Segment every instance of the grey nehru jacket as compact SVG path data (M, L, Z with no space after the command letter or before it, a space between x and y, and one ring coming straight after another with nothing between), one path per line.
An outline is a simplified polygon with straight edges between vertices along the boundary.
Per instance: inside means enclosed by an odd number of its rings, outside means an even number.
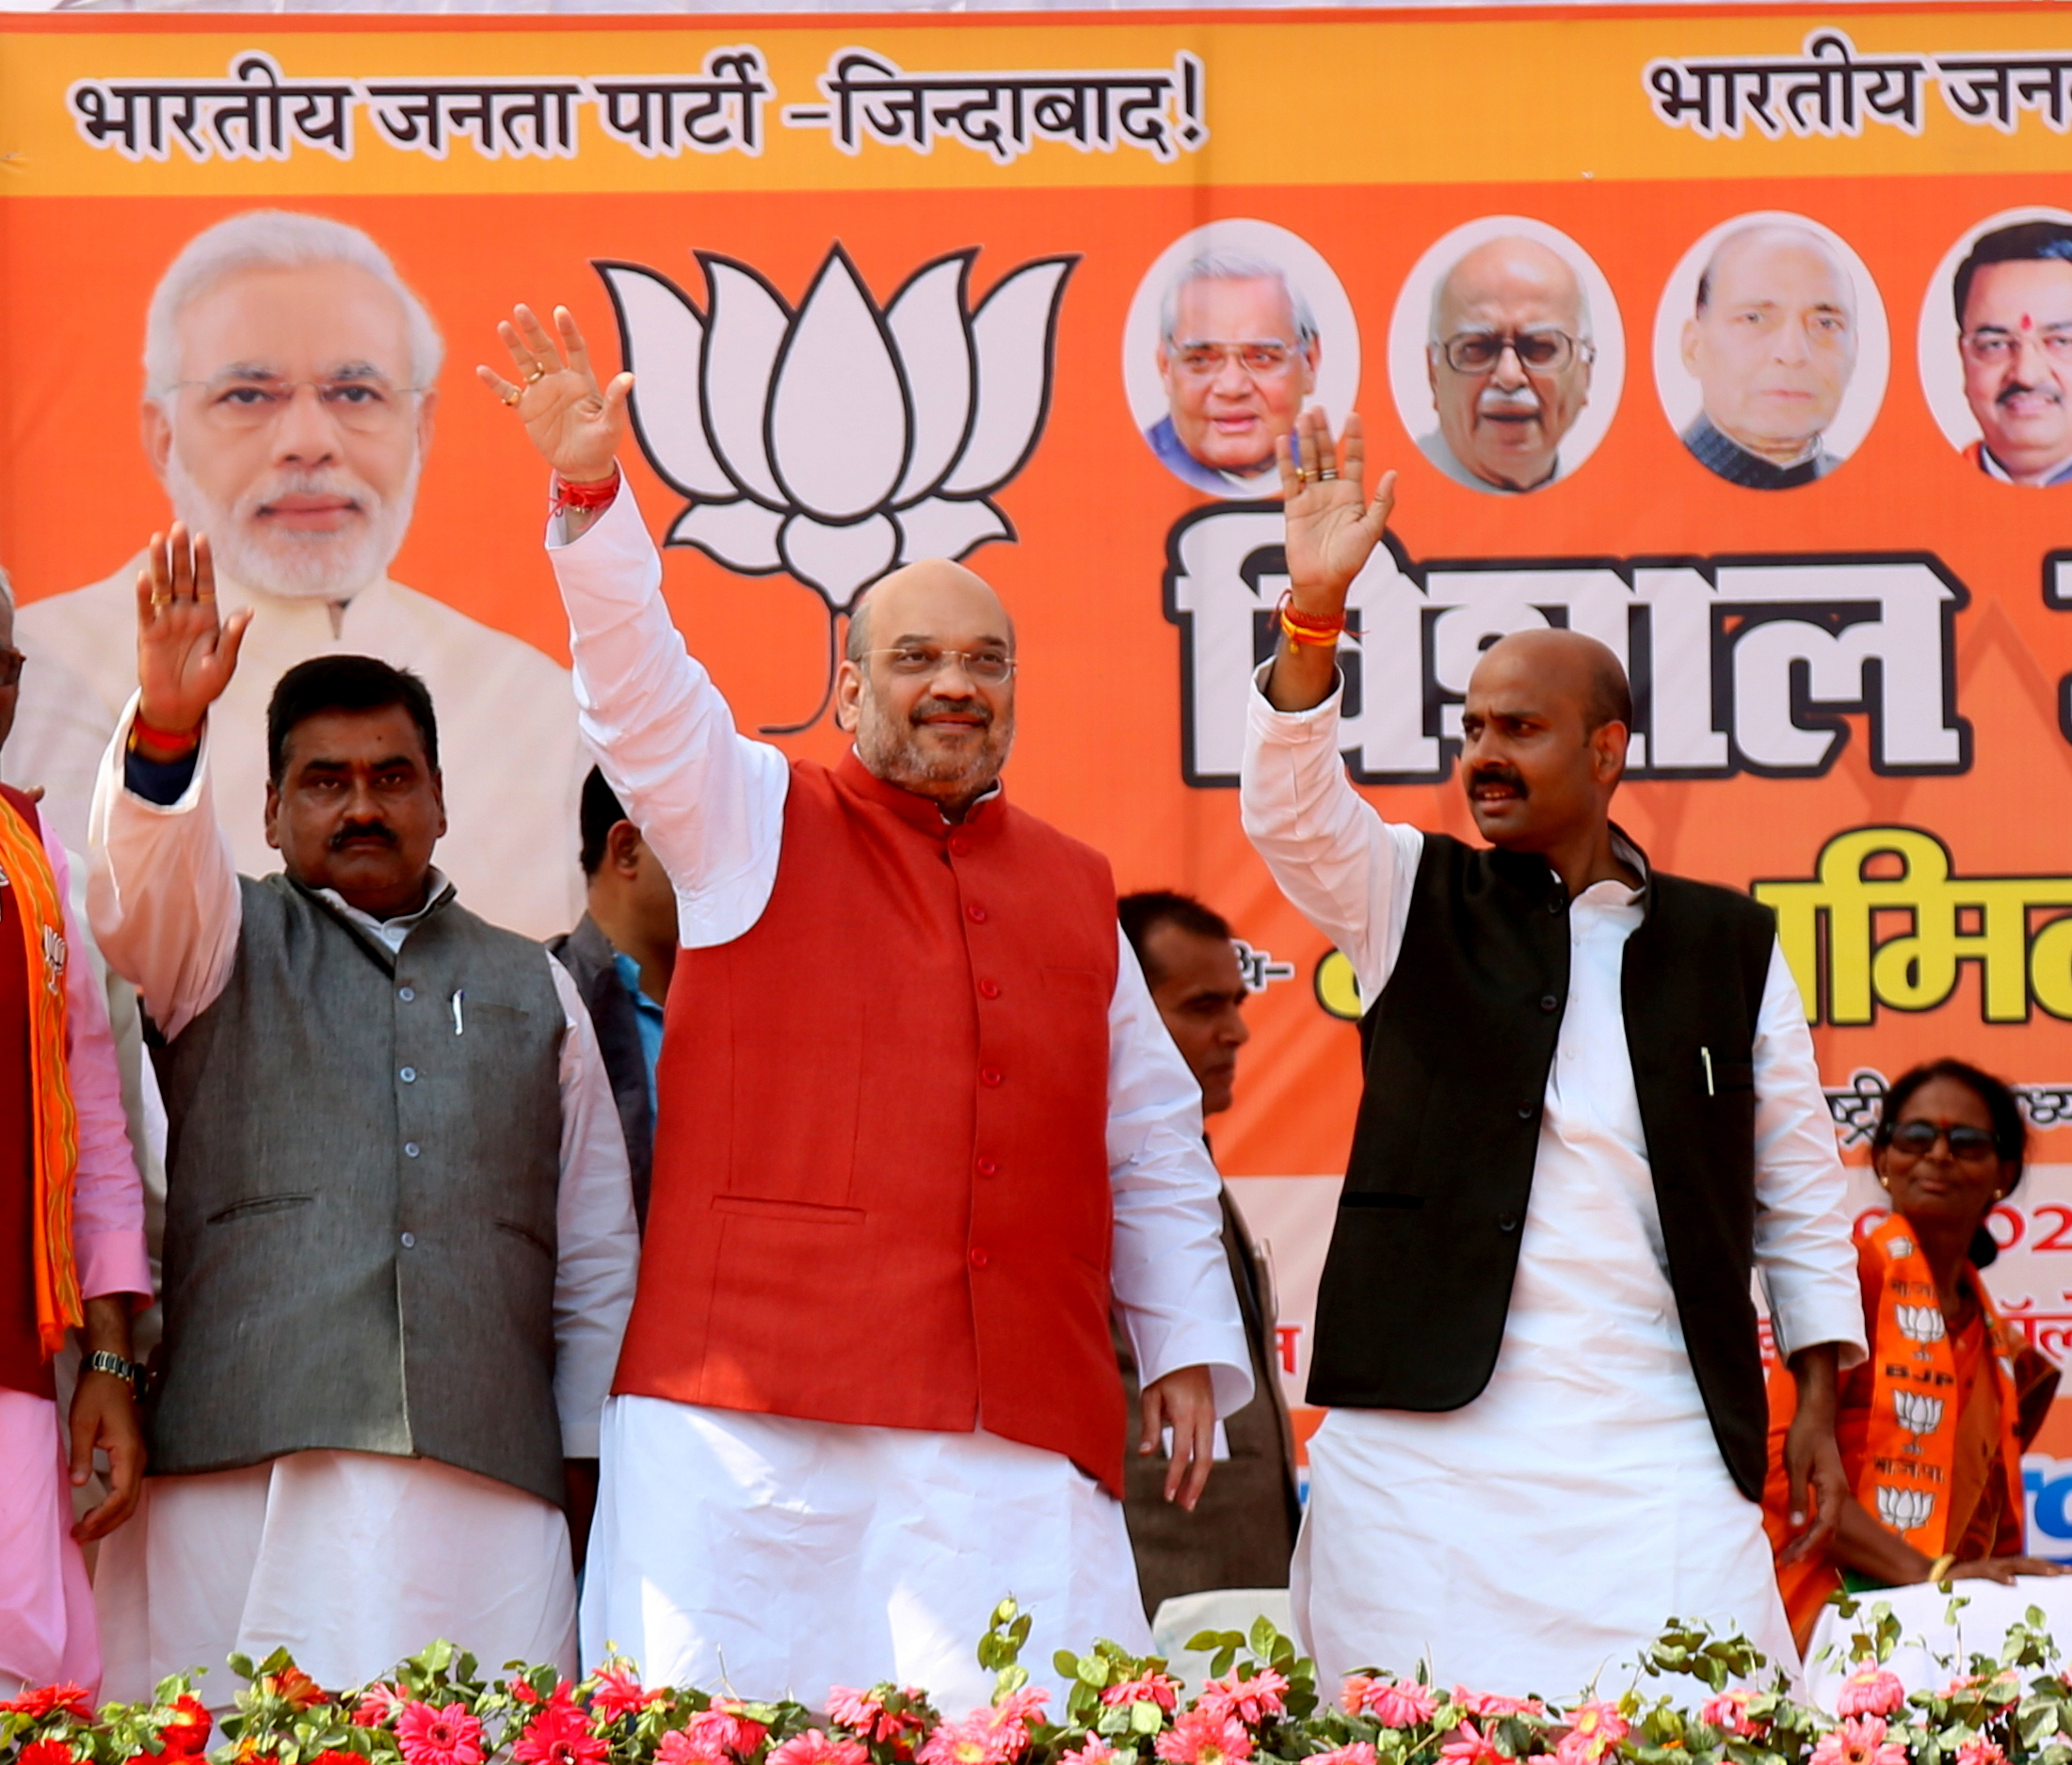
M242 921L233 968L221 993L153 1055L169 1117L163 1376L148 1413L153 1473L199 1472L251 1465L310 1448L427 1456L561 1502L564 1450L554 1397L557 1197L562 1124L557 1072L566 1018L540 945L486 923L442 891L394 954L320 898L278 875L240 879Z

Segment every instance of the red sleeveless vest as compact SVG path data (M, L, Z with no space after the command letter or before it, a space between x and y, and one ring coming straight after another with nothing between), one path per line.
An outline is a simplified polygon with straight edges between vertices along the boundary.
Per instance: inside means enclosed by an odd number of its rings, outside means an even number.
M873 778L851 754L836 768L793 763L775 891L758 923L730 944L681 953L668 997L650 1212L638 1288L614 1388L679 1402L852 1424L989 1433L1062 1453L1120 1495L1124 1404L1108 1326L1111 1213L1107 1153L1108 1018L1117 966L1115 886L1105 858L996 796L958 826L943 824L933 803Z
M32 1160L33 1112L30 1073L28 974L24 940L13 916L24 910L10 882L0 889L0 1386L49 1398L56 1394L51 1366L42 1355L38 1331L34 1264L34 1182ZM33 829L40 826L36 806L19 793L0 785L0 793Z

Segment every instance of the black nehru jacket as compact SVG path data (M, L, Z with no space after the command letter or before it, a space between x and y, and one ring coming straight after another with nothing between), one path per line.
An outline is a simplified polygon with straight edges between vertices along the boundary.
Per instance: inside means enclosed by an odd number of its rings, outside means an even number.
M1308 1399L1324 1406L1436 1412L1464 1407L1486 1388L1500 1353L1534 1174L1543 1104L1568 991L1570 943L1566 891L1543 857L1469 846L1444 835L1426 835L1400 955L1382 995L1361 1022L1367 1079L1320 1294ZM1724 1458L1743 1493L1759 1500L1765 1474L1767 1406L1751 1285L1755 1213L1753 1043L1775 937L1773 912L1729 889L1651 873L1642 892L1643 920L1625 946L1621 987L1625 1027L1675 1296L1696 1380Z

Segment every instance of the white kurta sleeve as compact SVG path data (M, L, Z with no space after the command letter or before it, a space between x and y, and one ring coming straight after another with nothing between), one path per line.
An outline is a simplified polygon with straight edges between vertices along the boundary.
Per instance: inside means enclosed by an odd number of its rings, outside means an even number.
M1353 789L1337 742L1343 680L1320 705L1299 714L1277 711L1261 689L1268 664L1254 677L1241 771L1241 823L1284 894L1352 962L1364 1008L1377 1001L1400 952L1424 837L1417 829L1388 822Z
M1221 1237L1220 1181L1202 1137L1199 1088L1158 1015L1133 951L1118 928L1119 968L1111 1009L1108 1147L1114 1211L1113 1290L1145 1387L1183 1366L1210 1366L1218 1413L1227 1417L1251 1400L1251 1358Z
M210 738L204 733L190 783L177 803L161 807L134 794L124 785L126 749L137 698L131 697L104 757L89 821L88 917L105 961L137 987L162 1035L173 1038L221 994L234 967L241 930L242 898L231 851L216 814L209 777Z
M634 1291L639 1244L622 1131L595 1032L573 979L556 959L545 958L567 1020L559 1063L561 1115L560 1179L557 1204L557 1264L554 1308L556 1349L554 1389L566 1457L598 1457L601 1411L612 1383Z
M779 750L738 734L730 708L704 667L689 655L661 593L661 560L623 481L612 505L578 539L559 544L550 531L549 551L569 616L579 726L631 818L660 859L677 891L681 941L688 948L711 947L739 938L760 919L775 884L789 770Z
M1754 1044L1756 1185L1758 1209L1754 1249L1781 1356L1825 1342L1839 1344L1841 1367L1855 1366L1866 1356L1866 1337L1856 1258L1846 1211L1846 1180L1798 989L1781 950L1774 947Z

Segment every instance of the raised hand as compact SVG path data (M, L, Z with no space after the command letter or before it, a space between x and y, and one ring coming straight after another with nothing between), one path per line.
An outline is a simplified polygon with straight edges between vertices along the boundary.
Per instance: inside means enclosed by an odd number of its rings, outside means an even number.
M1382 538L1394 503L1396 473L1385 472L1370 503L1364 493L1364 438L1358 413L1348 414L1342 435L1334 442L1325 412L1313 407L1300 413L1293 433L1277 442L1286 528L1286 554L1294 602L1306 613L1330 617L1342 610L1347 590Z
M633 374L621 372L602 387L577 323L569 309L557 306L553 313L559 343L550 338L529 307L518 305L511 320L500 323L497 330L511 358L518 378L510 381L487 366L477 366L478 377L506 404L515 409L538 452L565 483L595 484L610 477L629 423L628 400L634 382Z
M218 616L211 546L205 534L189 538L184 523L174 522L169 535L153 534L137 583L139 716L153 731L183 738L197 730L232 678L251 612L243 608L224 622ZM138 736L148 758L164 758L153 743Z

